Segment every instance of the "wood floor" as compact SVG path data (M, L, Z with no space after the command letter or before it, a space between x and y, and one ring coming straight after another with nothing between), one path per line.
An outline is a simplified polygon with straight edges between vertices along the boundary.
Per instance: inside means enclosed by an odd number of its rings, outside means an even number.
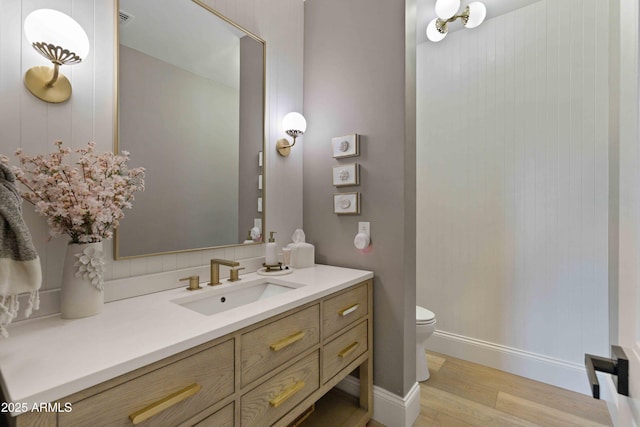
M421 414L413 427L441 426L446 427L473 426L491 427L496 426L542 426L546 427L563 426L612 426L605 402L591 397L510 374L497 370L436 353L427 353L427 357L431 376L429 380L421 383Z

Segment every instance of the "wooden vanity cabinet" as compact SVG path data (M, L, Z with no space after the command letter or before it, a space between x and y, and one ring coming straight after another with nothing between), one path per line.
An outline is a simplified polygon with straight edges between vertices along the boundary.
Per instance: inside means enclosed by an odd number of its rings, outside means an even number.
M311 413L301 426L365 426L372 414L372 280L368 280L268 319L59 400L62 405L72 403L72 411L55 413L27 413L8 419L9 425L20 427L70 426L77 427L157 426L240 427L288 426L304 414ZM355 369L359 369L360 396L352 400L338 397L331 389Z

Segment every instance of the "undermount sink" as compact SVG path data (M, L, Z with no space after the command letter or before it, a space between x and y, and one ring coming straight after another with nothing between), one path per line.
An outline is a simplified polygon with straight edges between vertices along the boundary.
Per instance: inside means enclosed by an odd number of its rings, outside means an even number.
M271 280L264 280L254 283L224 285L219 289L207 290L201 294L197 291L192 295L174 300L172 302L199 313L206 315L214 315L232 309L279 295L300 287L293 284L286 284L275 283Z

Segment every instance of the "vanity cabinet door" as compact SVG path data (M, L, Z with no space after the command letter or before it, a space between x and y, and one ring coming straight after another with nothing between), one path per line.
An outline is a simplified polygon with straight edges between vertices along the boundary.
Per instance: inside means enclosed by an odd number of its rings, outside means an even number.
M133 425L148 426L175 426L234 392L234 340L230 340L197 353L100 393L74 403L72 412L59 414L59 427L76 427L87 426L129 427Z
M327 338L359 319L367 315L368 311L368 299L367 284L366 282L356 288L327 299L324 303L323 308L323 328L324 326L323 338Z
M248 427L255 426L260 427L270 426L294 408L309 395L319 388L319 356L317 350L244 395L241 399L241 427Z
M241 384L244 386L258 379L287 362L297 355L319 343L319 305L314 305L301 311L294 313L249 332L242 334L240 343L241 349Z
M324 383L330 379L362 354L368 349L367 322L365 321L350 329L327 344L323 348L323 359L322 382Z

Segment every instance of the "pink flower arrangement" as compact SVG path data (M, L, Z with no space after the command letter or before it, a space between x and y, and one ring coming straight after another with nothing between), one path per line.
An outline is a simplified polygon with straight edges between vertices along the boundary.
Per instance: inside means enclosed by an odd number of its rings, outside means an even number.
M19 148L16 153L22 167L12 167L17 179L27 188L22 191L22 197L35 206L36 212L46 217L52 238L67 233L71 238L71 243L83 243L98 242L112 237L113 231L124 216L123 209L132 207L135 191L144 191L144 167L127 169L129 153L124 150L120 156L106 151L99 155L94 152L95 142L89 142L87 147L75 150L79 158L73 165L70 157L73 151L68 147L64 147L62 141L55 141L57 150L48 155L27 156ZM0 156L0 161L8 162L7 156Z

